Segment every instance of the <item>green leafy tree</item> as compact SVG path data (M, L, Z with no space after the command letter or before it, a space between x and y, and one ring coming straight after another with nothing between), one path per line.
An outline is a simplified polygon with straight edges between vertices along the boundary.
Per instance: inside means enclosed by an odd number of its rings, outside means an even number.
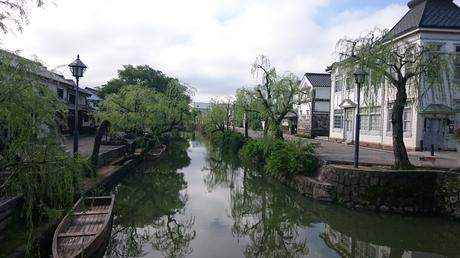
M34 223L40 218L51 219L57 219L63 210L71 206L74 195L79 192L79 184L84 164L77 159L69 158L62 146L62 136L60 132L60 125L66 115L67 108L63 102L45 86L36 74L44 68L36 63L7 52L0 51L0 119L0 180L0 196L6 194L22 194L28 230L30 238Z
M252 95L246 94L248 89L242 88L237 90L236 94L235 107L235 115L238 126L242 127L244 122L245 117L248 124L248 127L254 130L261 129L261 120L263 120L261 113L262 108L259 101L258 101L250 96Z
M233 105L229 98L228 100L220 101L213 100L210 106L209 111L202 115L202 126L206 133L214 133L217 131L223 132L229 129L230 121L232 114L231 115Z
M374 30L365 36L354 39L343 39L338 42L339 61L336 65L343 71L353 71L356 67L361 66L368 70L370 74L370 83L364 83L363 88L365 95L372 96L369 92L376 94L382 86L390 88L396 92L391 114L391 118L393 142L393 151L395 160L394 167L398 169L410 169L414 167L409 160L403 137L403 116L404 108L410 103L421 103L426 93L434 91L443 94L454 89L445 89L446 85L442 80L446 77L448 82L450 70L448 66L449 62L447 56L440 53L432 46L419 44L405 40L396 40L390 37L387 30Z
M163 72L154 69L147 65L140 66L126 65L120 70L118 70L118 78L113 79L109 81L104 85L100 89L100 94L104 97L110 94L117 93L120 91L123 86L130 85L144 85L159 92L165 92L168 88L169 83L173 82L178 83L177 79L171 78L163 74Z
M166 133L185 131L190 128L192 121L192 117L189 106L190 102L190 98L186 93L183 86L176 81L171 81L164 92L159 92L143 84L131 85L126 85L120 88L118 93L108 95L102 103L100 107L99 116L102 120L109 120L111 125L110 130L116 132L121 131L133 133L137 136L143 137L146 136L150 139L154 139L159 137Z
M262 55L257 58L252 66L252 72L254 76L261 76L261 84L258 85L253 89L244 90L248 97L258 102L257 106L260 107L260 113L266 122L266 126L265 135L269 130L273 136L281 139L283 136L281 125L283 120L288 112L292 112L295 104L297 105L308 102L309 98L309 92L305 89L301 88L298 77L288 71L281 76L277 75L275 68L271 67L269 59L265 56Z

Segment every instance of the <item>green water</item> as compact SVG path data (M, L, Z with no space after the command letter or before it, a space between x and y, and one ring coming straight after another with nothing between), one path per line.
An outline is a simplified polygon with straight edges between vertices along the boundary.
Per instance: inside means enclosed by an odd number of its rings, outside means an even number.
M354 210L310 201L276 182L262 178L241 168L236 155L222 153L197 141L175 145L159 162L144 163L115 187L116 201L114 224L110 243L106 252L107 257L321 257L460 257L460 223L441 219L392 216Z

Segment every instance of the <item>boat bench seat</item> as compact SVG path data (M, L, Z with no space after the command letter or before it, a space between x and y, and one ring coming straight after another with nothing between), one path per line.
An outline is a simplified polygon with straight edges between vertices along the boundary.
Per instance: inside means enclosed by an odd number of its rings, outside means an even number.
M58 238L77 237L90 236L96 235L98 233L96 232L74 232L72 233L62 233L58 234Z
M78 212L74 212L70 215L74 216L78 216L91 215L98 215L109 214L109 211L107 210L103 210L99 211L94 211Z

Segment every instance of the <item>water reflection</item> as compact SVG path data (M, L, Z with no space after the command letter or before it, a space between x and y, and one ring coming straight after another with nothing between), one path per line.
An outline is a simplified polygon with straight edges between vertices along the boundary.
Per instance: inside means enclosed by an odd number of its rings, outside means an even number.
M244 256L249 257L376 257L380 258L393 257L460 257L460 227L459 223L437 219L391 216L367 212L358 212L345 208L311 202L296 194L275 182L262 178L255 173L239 168L240 164L234 153L208 146L209 151L206 168L209 168L209 174L205 175L205 183L210 191L218 187L229 187L230 194L231 216L234 221L232 230L235 237L240 238L248 237L250 240L244 249ZM323 229L315 237L319 239L327 250L321 247L318 241L308 241L309 231L316 227ZM310 249L316 249L310 254Z
M440 219L391 216L354 210L310 201L274 181L268 180L255 173L241 168L237 154L213 147L196 140L190 145L184 143L171 149L161 162L143 164L116 188L117 199L112 237L106 256L113 257L353 257L379 258L400 257L406 258L439 257L460 257L460 223Z
M116 198L114 225L112 231L112 236L106 252L106 257L142 257L149 253L147 246L150 245L151 249L158 251L162 257L182 257L194 251L190 246L190 242L195 238L196 233L193 229L195 218L191 216L186 216L185 208L188 197L184 190L187 186L182 173L177 173L178 169L188 166L191 163L186 151L186 142L180 142L175 144L174 148L170 148L170 152L159 162L142 164L132 175L124 180L116 189Z

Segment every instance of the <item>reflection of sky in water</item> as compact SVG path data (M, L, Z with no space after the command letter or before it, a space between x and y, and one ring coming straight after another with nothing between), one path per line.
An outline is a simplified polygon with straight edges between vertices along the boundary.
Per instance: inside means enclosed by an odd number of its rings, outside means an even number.
M427 230L437 229L437 221L387 216L382 218L379 214L358 212L339 207L321 204L304 199L293 192L281 186L265 184L259 188L257 180L254 188L248 190L249 196L256 199L255 205L258 205L259 192L251 191L260 191L268 196L266 200L273 201L273 199L286 200L284 207L280 206L278 211L272 206L265 211L273 218L278 218L274 215L281 211L281 218L285 215L285 220L275 221L269 231L276 235L276 229L294 229L294 236L287 234L296 243L306 242L308 250L306 257L389 257L399 251L395 257L413 258L436 257L445 257L430 253L395 250L383 245L373 244L360 240L368 238L372 241L383 243L394 241L403 245L418 246L417 239L406 239L415 237L395 234L389 238L383 232L381 237L376 231L383 230L386 221L393 221L397 224L411 224L408 229L427 226ZM179 222L191 218L195 218L191 229L196 231L196 237L190 242L191 254L186 257L198 257L202 258L213 257L225 258L244 257L246 248L255 246L250 234L238 234L235 228L235 220L231 205L236 203L235 197L243 187L244 182L242 169L227 172L224 176L217 179L218 183L210 188L206 181L210 175L210 165L207 161L207 148L199 142L192 142L192 147L188 149L187 153L191 160L188 166L179 170L183 175L188 187L181 192L188 197L184 209L172 216ZM260 212L242 216L240 223L256 224L261 218ZM147 257L162 257L161 253L153 250L152 245L148 243L142 247ZM155 226L149 226L144 228L138 228L138 232L156 232ZM431 239L436 239L436 236L418 236L423 244ZM357 229L361 219L369 231ZM440 222L443 228L449 228L449 222ZM459 225L454 224L454 230L448 234L458 232ZM431 246L427 249L434 249L439 248L440 253L442 247ZM460 236L456 234L457 239L451 239L446 241L459 241ZM431 234L443 234L442 229ZM294 210L294 216L287 214L290 210ZM448 242L447 247L451 249L454 244ZM372 221L375 218L379 221L375 226ZM233 180L234 189L229 187ZM448 250L447 253L460 252ZM346 234L355 234L352 238ZM424 245L420 246L421 250L425 249ZM372 222L366 224L367 219Z

